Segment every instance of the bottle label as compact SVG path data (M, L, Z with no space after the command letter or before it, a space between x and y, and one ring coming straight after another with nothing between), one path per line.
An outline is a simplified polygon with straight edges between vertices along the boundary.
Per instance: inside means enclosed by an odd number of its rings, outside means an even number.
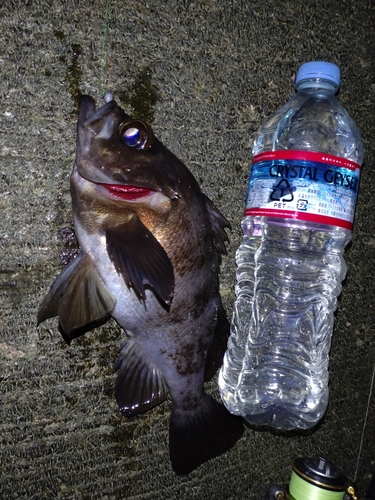
M352 230L360 173L360 165L352 161L328 154L294 150L281 150L262 153L254 157L249 179L245 216L265 216L296 219L338 226Z

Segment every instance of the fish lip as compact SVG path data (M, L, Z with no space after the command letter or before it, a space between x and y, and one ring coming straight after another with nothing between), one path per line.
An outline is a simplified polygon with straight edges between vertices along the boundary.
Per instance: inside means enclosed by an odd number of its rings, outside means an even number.
M97 186L101 188L102 193L108 196L108 193L111 198L117 200L121 200L130 202L135 201L142 200L158 192L155 190L145 186L141 186L125 184L103 183L93 183Z

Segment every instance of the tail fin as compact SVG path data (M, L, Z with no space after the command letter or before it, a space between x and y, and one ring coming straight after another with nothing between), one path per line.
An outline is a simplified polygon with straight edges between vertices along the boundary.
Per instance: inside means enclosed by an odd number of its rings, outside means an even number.
M170 424L170 436L169 443L171 463L174 470L178 475L187 474L208 460L217 456L229 450L243 434L244 428L241 419L230 414L225 407L205 394L199 407L191 411L181 411L176 408L172 408Z

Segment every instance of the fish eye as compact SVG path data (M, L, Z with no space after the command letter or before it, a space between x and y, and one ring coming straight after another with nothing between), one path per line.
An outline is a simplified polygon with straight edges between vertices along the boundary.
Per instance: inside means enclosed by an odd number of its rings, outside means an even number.
M123 140L127 146L131 147L135 147L139 142L141 135L141 133L139 129L135 127L131 127L125 131L123 135Z
M149 126L145 123L139 120L135 120L137 121L128 122L120 125L119 130L119 134L122 140L128 147L133 148L138 150L147 148L151 145L152 137L153 137L152 132Z

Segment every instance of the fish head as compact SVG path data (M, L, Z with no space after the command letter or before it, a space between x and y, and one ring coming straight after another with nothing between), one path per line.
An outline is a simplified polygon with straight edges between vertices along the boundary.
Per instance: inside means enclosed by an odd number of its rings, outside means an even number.
M127 285L135 290L139 298L145 299L144 286L152 288L162 303L169 307L174 292L175 280L180 278L192 288L196 289L196 282L203 283L202 273L205 268L210 295L212 289L216 293L216 278L212 280L212 274L217 275L221 253L225 252L225 243L228 239L225 230L228 223L212 203L201 191L196 179L186 166L156 138L149 124L130 116L112 99L97 110L93 97L81 95L79 107L76 160L71 177L71 189L73 205L73 217L78 241L83 251L92 254L97 251L96 263L104 268L107 264L108 256L114 265L118 274L122 274Z
M164 308L169 308L174 293L175 275L188 265L195 266L195 262L191 263L192 246L191 239L195 237L195 252L206 253L196 249L203 233L208 240L212 239L205 206L206 201L194 177L184 164L156 138L149 124L141 120L134 119L122 110L112 98L97 110L93 97L81 96L79 104L76 159L71 178L71 189L73 205L73 215L77 238L83 252L92 255L96 253L95 261L102 274L108 266L108 257L112 262L117 274L122 275L127 286L133 289L140 300L146 299L145 289L150 287Z
M159 192L171 199L179 198L186 183L187 170L184 166L155 136L149 124L141 120L134 119L122 110L117 104L115 100L111 100L97 110L94 99L90 96L85 95L80 97L77 139L76 168L80 176L91 182L103 185L113 194L126 201L142 197L153 191ZM187 184L192 185L191 177Z

